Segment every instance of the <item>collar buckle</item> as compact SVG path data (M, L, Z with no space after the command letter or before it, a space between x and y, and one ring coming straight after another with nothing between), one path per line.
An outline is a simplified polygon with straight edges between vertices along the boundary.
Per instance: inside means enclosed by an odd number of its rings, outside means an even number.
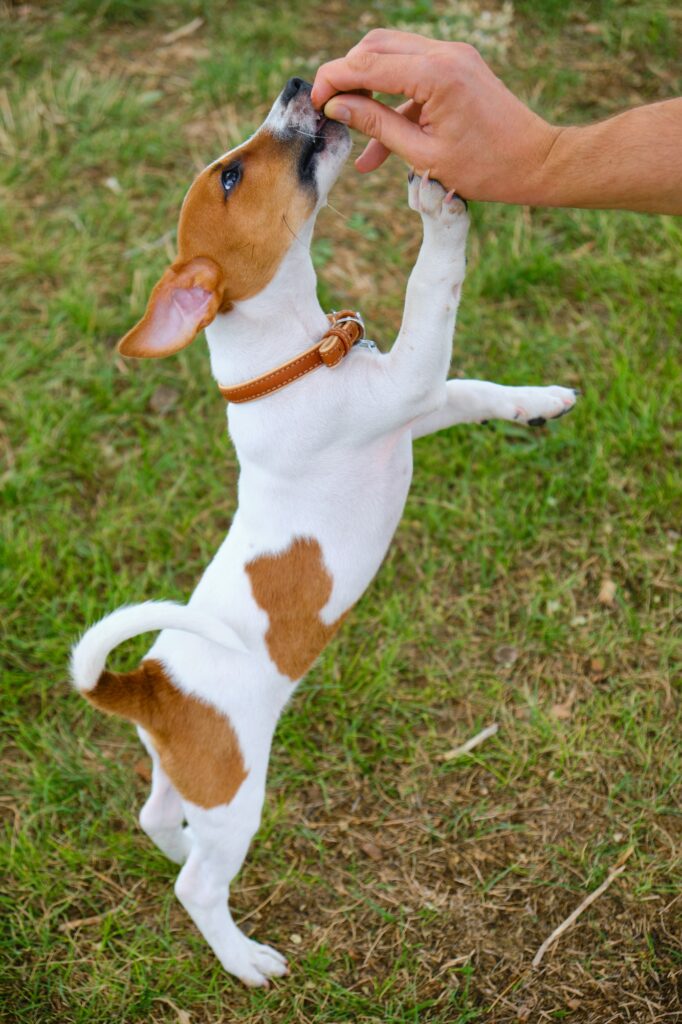
M362 314L358 311L353 311L346 310L342 311L333 311L329 314L329 318L332 322L334 326L349 322L356 323L360 330L358 341L364 340L365 334L365 326Z
M359 312L346 310L342 311L333 311L328 317L332 326L328 330L319 346L319 355L323 363L329 367L334 367L346 356L353 346L364 338L365 329L362 317ZM341 325L352 323L357 327L357 331L350 331Z
M343 360L353 347L363 341L365 334L364 322L360 313L352 310L341 310L328 314L330 326L321 341L294 358L270 371L252 379L233 386L219 385L219 389L226 401L235 403L248 402L265 396L284 387L320 366L334 367Z

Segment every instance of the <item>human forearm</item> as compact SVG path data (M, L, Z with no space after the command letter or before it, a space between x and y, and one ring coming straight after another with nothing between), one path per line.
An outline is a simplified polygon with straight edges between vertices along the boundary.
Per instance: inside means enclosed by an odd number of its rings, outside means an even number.
M473 48L460 43L439 42L409 33L374 29L344 58L324 64L317 73L312 99L330 118L342 120L371 138L355 164L361 172L373 171L393 151L419 172L427 170L445 186L470 199L530 205L612 208L682 214L682 98L637 108L592 126L562 128L549 124L513 95ZM395 111L371 98L371 91L405 95L408 100ZM357 90L369 90L369 95L357 95Z
M654 213L682 214L682 99L674 99L627 111L608 120L584 127L571 127L559 129L538 176L537 193L530 201L536 205L607 209L623 209Z

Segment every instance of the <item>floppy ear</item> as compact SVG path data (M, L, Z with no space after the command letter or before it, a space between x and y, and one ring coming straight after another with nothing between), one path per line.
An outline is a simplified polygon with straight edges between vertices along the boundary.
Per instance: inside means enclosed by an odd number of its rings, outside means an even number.
M222 298L221 270L210 258L196 257L181 265L174 265L166 270L152 292L144 315L137 325L130 330L119 343L118 350L122 355L139 358L156 358L169 355L189 345L199 331L212 321L219 309Z

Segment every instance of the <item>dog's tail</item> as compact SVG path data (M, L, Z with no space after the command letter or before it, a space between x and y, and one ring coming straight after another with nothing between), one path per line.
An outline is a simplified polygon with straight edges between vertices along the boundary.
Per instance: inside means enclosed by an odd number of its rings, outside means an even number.
M116 675L105 671L106 658L115 647L125 641L147 632L169 629L182 631L197 635L233 651L244 652L248 649L236 632L230 627L211 615L173 602L162 601L143 603L118 609L88 629L72 650L70 667L73 684L85 697L95 697L94 692L103 676Z

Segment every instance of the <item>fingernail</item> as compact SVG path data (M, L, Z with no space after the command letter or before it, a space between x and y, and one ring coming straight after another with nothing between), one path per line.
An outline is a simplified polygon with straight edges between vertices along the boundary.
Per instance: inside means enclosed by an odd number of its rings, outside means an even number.
M346 124L350 123L351 117L351 111L341 103L337 103L332 99L325 105L323 114L330 119Z

